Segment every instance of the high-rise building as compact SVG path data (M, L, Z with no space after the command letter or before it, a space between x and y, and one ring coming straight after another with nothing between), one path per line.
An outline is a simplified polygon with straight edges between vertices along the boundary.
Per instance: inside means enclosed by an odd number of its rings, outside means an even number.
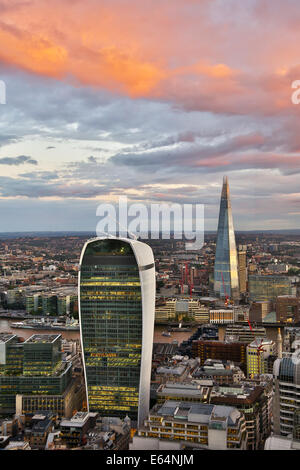
M79 280L79 313L88 405L89 412L98 412L103 416L125 417L127 415L134 421L142 423L149 410L151 369L155 304L155 273L153 253L149 246L138 241L124 238L104 237L87 241L81 254Z
M296 292L296 288L293 284L293 279L288 276L278 275L254 274L249 275L249 297L250 301L254 302L263 301L275 301L277 297L285 295L290 296L294 296Z
M291 357L278 358L275 362L273 371L274 375L274 396L273 409L274 433L283 436L287 436L294 433L294 421L295 415L300 409L299 403L300 397L300 363L291 356Z
M19 342L18 336L7 333L0 333L0 414L12 414L16 412L16 403L19 411L24 415L26 410L34 412L41 409L52 411L62 414L64 410L66 400L72 400L75 382L72 379L72 363L62 361L61 342L61 335L54 334L50 335L41 334L32 336L24 342Z
M237 253L233 223L232 211L229 192L228 179L225 175L223 182L223 187L221 197L219 217L217 237L214 271L214 290L215 294L223 298L227 296L235 300L239 299L239 289L238 266Z
M238 253L238 264L239 284L239 289L241 294L246 293L247 289L247 255L246 251L242 251L240 245Z

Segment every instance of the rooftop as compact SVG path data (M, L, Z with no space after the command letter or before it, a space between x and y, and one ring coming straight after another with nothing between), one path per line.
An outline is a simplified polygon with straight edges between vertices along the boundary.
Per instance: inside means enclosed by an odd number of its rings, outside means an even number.
M29 338L24 342L29 343L53 343L59 338L61 338L61 335L59 334L35 334Z
M243 383L238 386L215 386L211 392L211 402L219 402L231 404L241 404L245 403L250 404L256 401L261 396L263 392L263 387L259 386Z
M179 397L183 395L187 397L190 396L194 398L206 398L209 391L209 387L204 387L196 383L169 383L160 385L157 391L158 396L162 394L175 397L179 395Z
M149 414L155 414L159 416L165 416L172 417L179 420L186 420L189 422L194 422L208 424L212 421L217 420L227 421L229 425L235 425L242 414L237 409L230 406L223 406L211 404L195 403L168 400L162 405L155 405Z
M0 333L0 343L6 343L15 337L17 336L11 333L1 332Z
M77 412L71 419L65 419L61 421L61 426L64 427L81 427L87 422L90 417L96 417L98 413L81 412Z

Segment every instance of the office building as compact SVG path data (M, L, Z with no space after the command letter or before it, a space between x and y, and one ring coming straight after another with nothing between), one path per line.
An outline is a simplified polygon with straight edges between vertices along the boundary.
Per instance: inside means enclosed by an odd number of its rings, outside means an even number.
M155 310L155 323L164 323L168 321L179 321L185 320L194 321L198 323L207 323L209 319L209 309L205 306L201 304L198 300L188 299L170 299L165 302L164 305L157 306Z
M228 181L227 177L224 177L221 197L216 248L214 271L214 291L216 295L223 298L228 297L234 300L239 300L239 294L238 261L233 221L231 203L230 199Z
M200 384L195 382L173 383L168 382L165 384L161 384L158 388L156 394L158 404L159 403L163 403L168 400L182 401L187 402L201 402L206 403L209 401L210 387L206 385L198 385Z
M22 395L24 399L30 395L34 401L44 396L46 402L48 396L62 396L72 381L72 362L62 362L61 345L61 335L34 335L23 342L18 342L18 336L5 333L0 333L0 414L14 414L16 411L16 401L17 395Z
M192 374L192 378L199 380L211 380L215 384L221 385L225 384L229 385L230 384L239 383L245 376L242 370L232 362L226 361L207 359L203 365L198 367Z
M235 314L233 309L220 309L216 310L210 310L209 313L209 323L216 324L223 324L234 323L235 319Z
M270 301L258 301L256 302L252 302L249 312L249 318L250 322L257 322L262 323L267 316L272 310L272 302Z
M276 313L276 321L284 323L290 323L292 324L300 322L300 303L299 298L295 296L286 295L282 295L277 297L275 305Z
M196 358L199 357L202 365L204 364L207 359L219 359L223 361L231 361L240 366L244 373L246 370L246 350L247 344L242 342L231 342L217 341L197 340L192 341L192 357Z
M247 446L247 435L244 415L234 407L213 405L209 404L184 402L170 400L162 404L158 404L153 407L144 423L144 426L139 429L138 435L133 437L133 441L130 445L130 450L160 450L164 449L173 450L188 449L189 447L202 449L217 450L225 450L230 449L245 450Z
M251 343L256 337L265 338L266 336L266 328L262 327L254 326L250 329L249 325L242 325L235 324L226 326L225 337L225 341L231 342L238 341L238 342Z
M287 295L294 296L296 292L296 289L293 285L293 281L290 277L281 275L253 274L249 276L249 297L250 301L254 302L263 301L275 301L278 296Z
M150 247L138 241L122 238L106 237L88 240L83 248L80 261L79 284L79 311L82 345L87 392L88 408L89 412L99 412L101 416L112 416L124 418L127 414L134 422L141 423L149 411L151 366L154 323L155 299L155 273L153 253Z
M247 255L246 251L242 251L240 246L239 248L238 253L238 265L239 285L239 290L241 294L245 294L247 291Z
M94 427L96 423L97 413L78 412L70 419L63 419L60 424L60 438L63 444L65 444L67 448L80 447L84 442L85 436L87 433L87 431Z
M262 385L244 382L229 386L214 386L210 395L210 403L220 405L236 407L245 417L245 422L248 435L248 441L247 448L250 450L256 450L261 449L266 438L270 434L271 428L271 415L270 411L272 396L265 392L267 385L263 386Z
M247 346L247 373L248 377L253 377L262 374L266 374L270 372L269 368L268 359L271 356L275 356L276 352L276 344L271 340L264 338L260 338L258 337Z
M273 370L274 376L274 404L273 408L274 426L274 432L276 435L287 436L294 433L294 422L295 416L300 410L300 361L291 356L289 357L279 358L275 361Z

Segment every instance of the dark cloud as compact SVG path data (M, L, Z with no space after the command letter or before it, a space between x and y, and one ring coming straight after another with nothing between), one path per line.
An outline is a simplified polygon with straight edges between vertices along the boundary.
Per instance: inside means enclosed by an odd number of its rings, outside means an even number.
M38 164L37 160L31 158L31 157L23 155L19 155L21 156L13 157L5 157L1 158L0 156L0 165L11 165L17 166L25 164L29 164L36 165Z

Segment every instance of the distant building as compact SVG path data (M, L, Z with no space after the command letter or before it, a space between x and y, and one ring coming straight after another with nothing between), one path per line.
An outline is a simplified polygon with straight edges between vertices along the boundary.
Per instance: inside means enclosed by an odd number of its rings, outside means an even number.
M265 318L272 310L272 302L267 300L263 301L260 301L252 302L250 307L249 314L249 318L250 322L255 322L262 323Z
M228 178L225 176L223 180L223 185L221 197L217 235L216 251L214 269L214 293L220 297L224 298L227 296L235 300L239 300L239 289L238 266L237 252L233 222L231 205L229 193Z
M209 322L213 324L221 324L234 323L235 319L234 309L216 309L214 310L210 310L209 313Z
M247 292L247 255L246 251L242 251L240 246L239 248L238 253L238 267L239 285L239 289L241 294L243 294Z
M251 274L253 275L249 275L249 297L250 301L254 302L263 301L275 301L278 296L285 295L295 295L296 289L293 285L293 281L290 276L275 275Z
M252 329L250 329L249 325L242 325L234 324L226 326L225 336L225 340L229 342L235 341L247 343L251 343L255 337L259 337L264 338L266 337L266 327L252 326Z
M164 305L156 307L155 312L155 320L158 324L159 322L176 321L180 321L186 318L194 321L198 323L207 323L209 319L209 309L205 306L201 304L198 300L188 299L172 299L166 301Z
M276 311L276 321L284 323L290 323L292 324L300 322L300 299L295 296L286 295L282 295L277 297L275 305Z
M288 265L283 263L273 263L267 265L267 270L273 273L284 273L288 272Z

